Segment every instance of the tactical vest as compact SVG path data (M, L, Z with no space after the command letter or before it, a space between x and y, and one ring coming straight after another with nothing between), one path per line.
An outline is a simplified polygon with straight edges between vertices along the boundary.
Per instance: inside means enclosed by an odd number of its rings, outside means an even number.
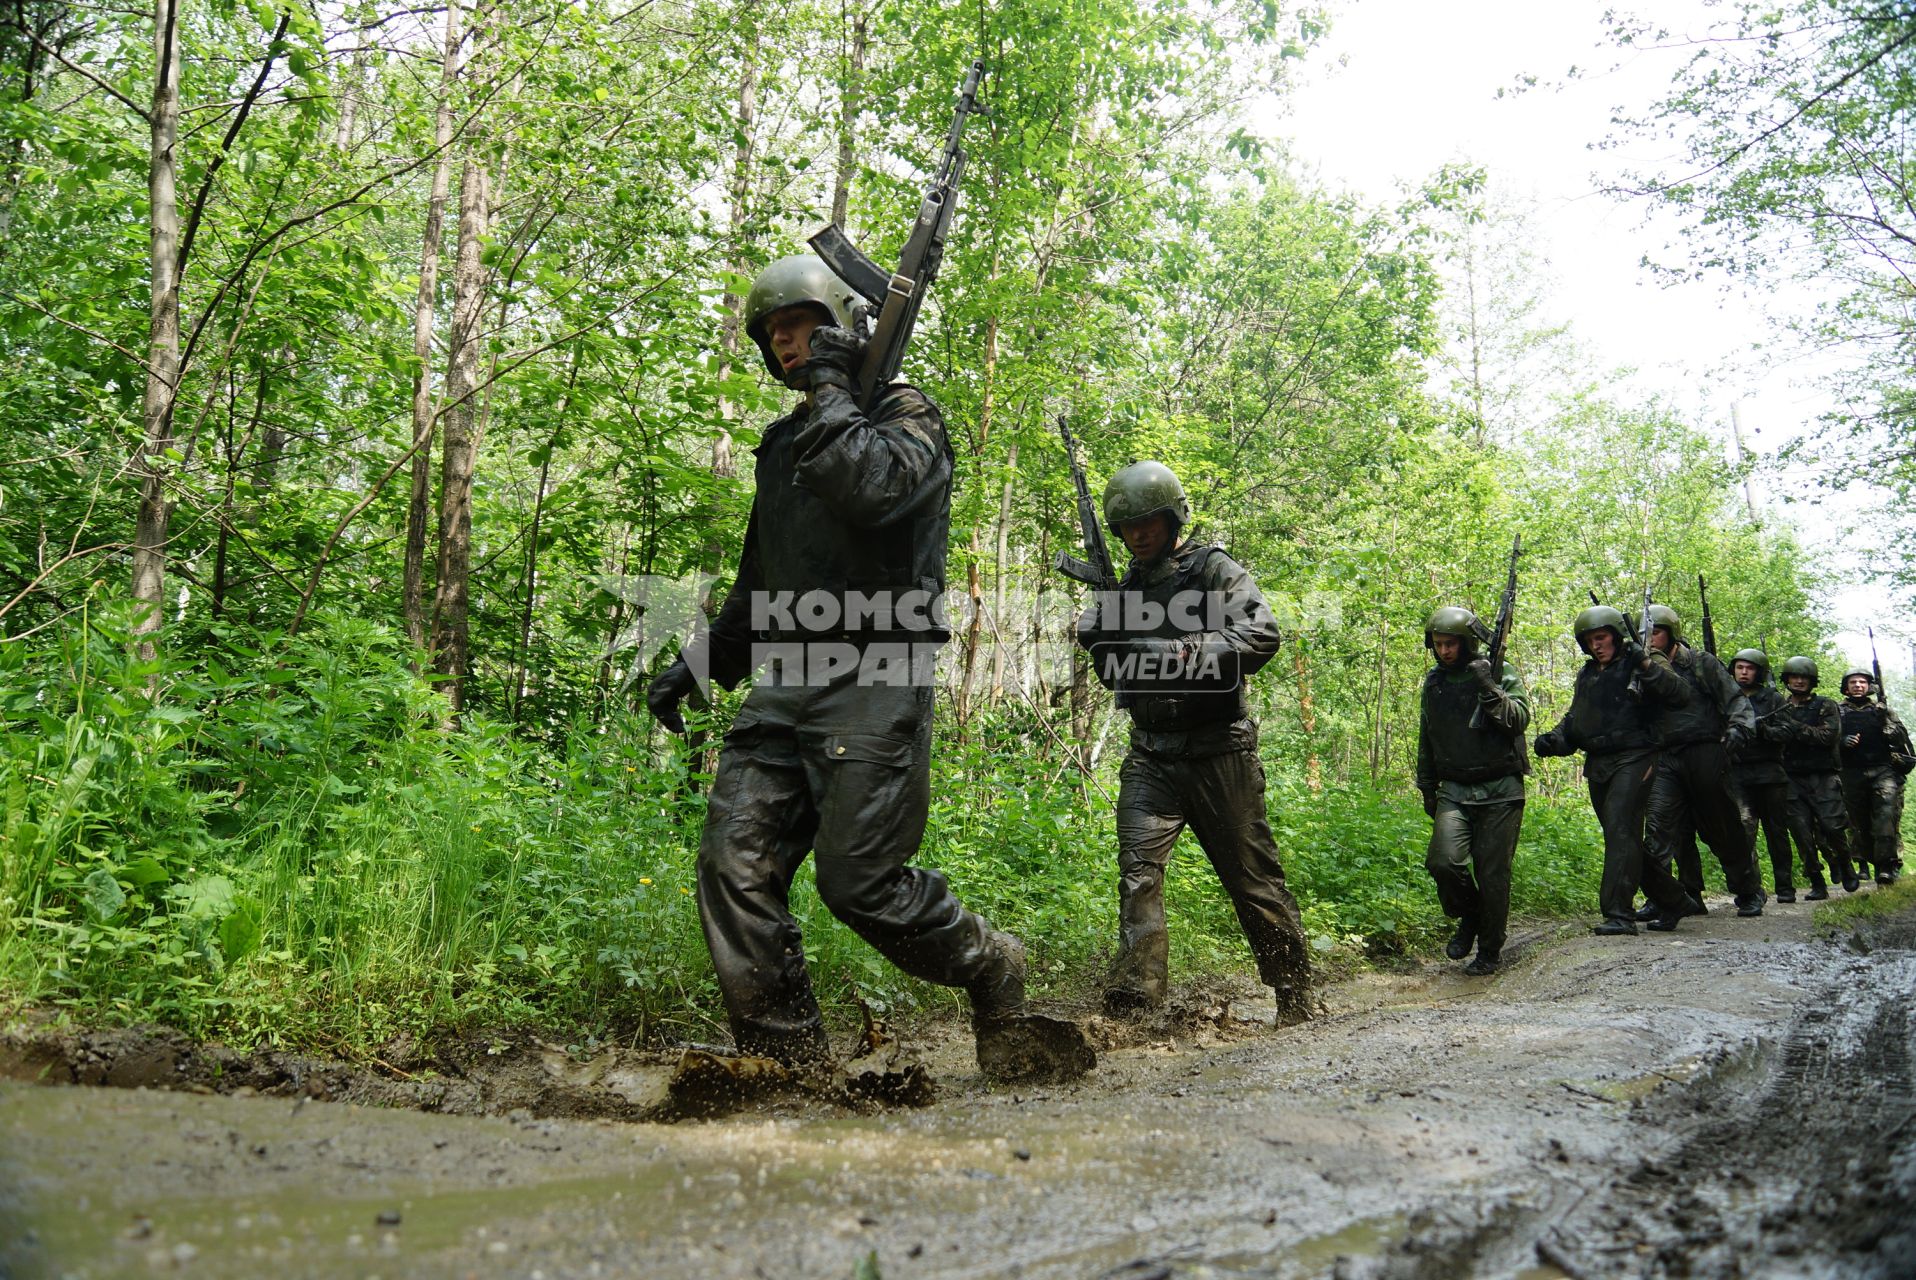
M1422 731L1432 759L1432 773L1436 780L1472 784L1529 772L1522 736L1510 734L1488 722L1473 730L1469 724L1480 703L1479 686L1475 678L1451 679L1441 665L1428 673L1422 690Z
M1736 750L1732 759L1739 769L1748 771L1760 766L1780 763L1784 756L1784 741L1765 738L1760 733L1747 738ZM1759 686L1745 691L1760 725L1768 723L1773 716L1785 714L1779 710L1787 701L1780 692L1769 686Z
M1116 691L1118 705L1128 710L1138 728L1152 732L1177 731L1229 723L1245 717L1247 705L1242 679L1222 688L1193 687L1190 678L1181 678L1174 689L1159 690L1144 682L1121 681ZM1180 591L1203 589L1205 567L1217 546L1203 545L1178 555L1178 569L1154 584L1140 586L1141 567L1135 567L1120 585L1123 591L1137 590L1145 602L1166 607ZM1126 634L1172 639L1185 634L1185 629L1167 608L1158 624L1148 631L1131 631Z
M1621 658L1602 668L1592 659L1579 672L1568 722L1574 744L1592 755L1652 747L1657 744L1653 711L1631 693L1632 665Z
M820 591L836 599L838 625L815 629L799 624L791 631L777 624L759 633L769 638L794 640L902 638L925 642L948 640L950 627L930 621L933 601L943 607L953 458L940 416L941 453L915 491L879 527L855 526L845 521L828 502L796 482L794 436L808 413L802 409L771 424L756 451L756 498L750 530L764 587L770 598ZM861 602L847 599L848 594L905 602L906 618L902 632L892 609L884 620L846 623ZM901 391L916 393L901 383L887 394L887 400ZM917 630L913 611L928 624ZM883 418L884 403L870 417Z
M1717 659L1705 652L1692 649L1687 652L1688 662L1671 661L1670 668L1691 690L1691 701L1683 706L1661 706L1658 713L1659 742L1666 747L1681 747L1703 742L1721 742L1724 736L1725 719L1717 700L1716 690L1702 679L1706 663L1720 666Z
M1802 736L1784 742L1783 764L1787 772L1799 774L1831 773L1839 768L1838 743L1833 741L1827 745L1819 745ZM1839 719L1834 703L1829 699L1813 695L1807 703L1801 704L1789 699L1778 714L1790 716L1806 726L1813 726L1826 718L1833 721Z
M1843 746L1840 757L1844 765L1870 767L1888 764L1893 745L1888 729L1887 709L1874 701L1859 707L1847 701L1839 705L1841 721L1840 736L1845 739L1853 735L1861 734L1861 740L1855 747Z

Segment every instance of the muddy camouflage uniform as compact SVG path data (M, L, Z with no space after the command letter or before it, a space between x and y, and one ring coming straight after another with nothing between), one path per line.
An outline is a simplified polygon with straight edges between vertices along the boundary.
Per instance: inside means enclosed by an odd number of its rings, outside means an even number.
M1758 670L1757 683L1744 689L1755 719L1753 734L1742 739L1730 752L1744 833L1754 855L1755 840L1760 826L1772 869L1773 887L1780 898L1794 898L1789 829L1789 784L1783 765L1784 744L1791 734L1780 712L1786 697L1769 682L1768 660L1753 650L1737 654L1736 660L1753 662Z
M1120 885L1120 941L1107 999L1113 1007L1157 1007L1167 995L1168 940L1163 901L1165 869L1179 834L1189 825L1232 902L1263 982L1274 989L1280 1019L1308 1018L1308 959L1298 909L1288 887L1265 809L1265 774L1257 752L1257 725L1247 715L1244 681L1268 662L1280 646L1277 624L1248 572L1218 547L1194 540L1148 564L1134 565L1119 587L1161 607L1185 592L1222 603L1223 626L1194 632L1168 609L1157 627L1147 630L1104 629L1096 604L1080 619L1077 641L1091 652L1094 671L1133 718L1129 751L1121 769L1117 815ZM1186 677L1158 683L1118 674L1125 657L1148 655L1160 658L1176 654L1183 669L1206 658L1216 661L1217 678L1196 689Z
M1654 708L1644 705L1633 685L1637 665L1620 654L1606 666L1591 657L1577 674L1571 707L1555 728L1539 736L1533 746L1538 757L1567 756L1580 749L1586 753L1584 770L1591 801L1604 835L1604 868L1600 888L1600 907L1607 930L1635 933L1635 894L1640 886L1658 909L1673 916L1687 908L1688 896L1673 877L1669 865L1649 855L1644 842L1644 826L1658 752ZM1611 628L1623 643L1621 627Z
M1434 822L1425 860L1446 917L1473 924L1480 956L1494 964L1506 939L1512 865L1524 808L1524 776L1530 771L1524 736L1532 712L1519 671L1506 660L1500 682L1490 683L1487 671L1481 681L1462 660L1452 666L1436 665L1426 676L1422 690L1415 780ZM1470 722L1479 707L1484 714L1476 728Z
M906 973L925 981L979 991L1005 971L1007 938L960 904L939 872L908 865L926 830L933 689L928 683L862 684L853 670L818 686L784 685L770 669L749 694L722 747L698 856L698 904L732 1030L740 1050L790 1060L821 1057L828 1047L787 894L807 851L814 852L817 893L829 910ZM754 593L927 592L939 598L944 588L952 462L941 414L919 391L897 384L883 396L868 419L848 392L832 385L816 389L816 409L800 408L769 425L756 452L756 492L736 582L704 643L711 678L730 689L753 671L755 642L926 643L945 639L944 631L900 631L897 619L858 632L785 634L753 626Z
M1838 741L1841 714L1833 700L1812 694L1802 699L1792 694L1779 714L1788 733L1784 746L1783 764L1789 783L1789 827L1814 897L1824 895L1826 888L1819 851L1828 855L1831 878L1850 886L1856 883L1846 833L1847 819L1839 772Z
M1693 831L1703 839L1722 866L1727 883L1741 910L1759 912L1765 896L1752 859L1730 765L1730 747L1742 745L1754 732L1754 714L1747 698L1716 656L1677 641L1667 659L1653 661L1640 677L1643 701L1655 707L1659 749L1647 814L1647 840L1651 859L1669 867ZM1699 901L1702 885L1699 865L1695 884L1682 887Z
M1852 841L1852 852L1859 863L1873 863L1878 882L1891 883L1901 870L1900 831L1904 801L1904 779L1912 749L1908 731L1892 710L1866 694L1862 699L1846 697L1840 705L1841 783ZM1853 735L1862 739L1855 747L1846 744ZM1869 867L1858 867L1866 875Z

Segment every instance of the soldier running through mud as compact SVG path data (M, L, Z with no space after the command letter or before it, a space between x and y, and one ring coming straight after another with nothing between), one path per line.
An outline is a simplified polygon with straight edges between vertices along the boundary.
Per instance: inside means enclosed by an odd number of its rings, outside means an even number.
M1908 730L1875 689L1875 676L1869 669L1858 667L1845 673L1840 687L1845 699L1840 705L1841 782L1853 852L1861 875L1868 875L1873 867L1876 884L1892 884L1901 871L1900 832L1904 803L1904 780L1916 763Z
M1789 698L1781 712L1786 731L1783 762L1789 785L1789 829L1811 887L1805 900L1826 900L1828 893L1820 856L1827 854L1831 879L1840 880L1846 892L1855 893L1861 884L1852 865L1846 829L1848 820L1841 787L1839 750L1840 712L1833 700L1814 694L1820 676L1815 661L1799 654L1786 660L1781 669Z
M1731 675L1748 699L1754 716L1754 731L1732 750L1731 757L1744 834L1754 857L1755 841L1760 827L1771 866L1776 902L1787 904L1796 901L1789 830L1789 781L1782 760L1790 731L1785 717L1780 714L1786 697L1772 685L1769 658L1761 649L1747 648L1734 653L1730 666Z
M1168 467L1142 460L1115 473L1102 495L1105 524L1131 550L1132 566L1115 591L1103 592L1078 622L1077 639L1091 654L1093 670L1132 717L1130 748L1122 766L1117 813L1120 885L1120 950L1104 996L1106 1011L1119 1016L1162 1006L1168 991L1168 937L1162 896L1166 866L1180 832L1190 826L1232 902L1264 984L1273 988L1278 1026L1301 1022L1311 1017L1307 950L1296 903L1288 889L1265 809L1265 774L1257 752L1257 725L1248 715L1245 681L1267 663L1280 646L1276 622L1248 572L1219 547L1185 534L1191 512L1183 487Z
M1424 644L1437 660L1422 686L1416 777L1426 813L1434 822L1425 860L1444 912L1459 923L1444 950L1451 960L1464 960L1477 950L1464 972L1485 977L1498 969L1507 932L1512 864L1524 810L1524 776L1530 771L1524 736L1532 712L1519 672L1506 660L1494 675L1491 660L1478 653L1479 640L1490 633L1470 610L1449 605L1435 611L1425 625Z
M1681 918L1702 908L1679 886L1668 865L1645 852L1644 825L1658 757L1654 709L1644 704L1636 689L1636 676L1649 658L1633 638L1623 613L1611 606L1594 605L1578 614L1573 628L1578 645L1589 657L1576 676L1571 706L1556 727L1538 736L1532 746L1539 759L1585 751L1585 774L1591 801L1604 835L1604 869L1598 895L1603 919L1592 931L1605 937L1638 933L1634 900L1640 886L1659 911L1648 927L1660 931L1674 930Z
M883 386L866 413L853 390L865 349L853 331L856 296L817 256L802 255L773 262L755 279L743 309L744 325L773 377L805 394L800 404L766 428L756 454L756 491L735 582L713 626L652 682L647 701L662 726L682 733L681 702L698 688L700 671L727 689L765 668L724 738L697 860L700 915L737 1048L792 1065L828 1061L830 1048L787 897L799 864L812 852L818 894L828 909L909 976L966 990L972 1006L979 1064L988 1077L1066 1079L1088 1067L1092 1056L1074 1026L1026 1017L1024 946L958 902L942 874L911 865L927 822L933 701L932 658L948 632L923 604L943 597L953 459L940 412L919 390L900 382Z
M1730 766L1730 754L1753 736L1756 721L1747 697L1714 655L1684 643L1681 617L1665 605L1650 605L1652 655L1638 664L1642 698L1655 709L1659 751L1649 802L1646 835L1651 860L1669 866L1692 830L1703 839L1719 862L1741 917L1759 917L1767 900L1753 862ZM1683 885L1689 904L1701 909L1701 870L1697 868L1695 883ZM1645 910L1662 911L1660 903Z

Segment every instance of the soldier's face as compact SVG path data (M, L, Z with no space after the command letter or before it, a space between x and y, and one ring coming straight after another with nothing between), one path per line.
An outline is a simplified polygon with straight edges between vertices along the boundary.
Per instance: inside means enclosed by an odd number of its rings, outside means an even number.
M765 319L765 334L774 357L788 375L811 358L810 339L812 332L828 320L815 306L800 304L775 310Z
M1807 694L1811 688L1811 682L1809 676L1798 674L1793 674L1785 677L1785 685L1792 693L1801 694Z
M1119 531L1125 544L1135 558L1141 561L1150 561L1164 552L1171 538L1171 520L1166 514L1160 512L1139 519L1120 522Z
M1861 698L1867 696L1870 690L1871 682L1867 678L1859 676L1853 676L1845 680L1843 688L1845 695L1851 698Z
M1651 643L1656 650L1662 653L1667 654L1671 652L1674 644L1670 631L1664 626L1654 626L1652 630Z
M1588 634L1589 653L1602 665L1606 665L1614 659L1617 653L1617 641L1614 633L1607 629L1599 629Z
M1438 634L1432 636L1432 650L1439 663L1448 666L1455 665L1461 656L1463 645L1461 638L1451 635Z
M1757 668L1754 664L1746 660L1740 660L1732 663L1732 673L1735 680L1740 686L1749 687L1756 685L1758 676Z

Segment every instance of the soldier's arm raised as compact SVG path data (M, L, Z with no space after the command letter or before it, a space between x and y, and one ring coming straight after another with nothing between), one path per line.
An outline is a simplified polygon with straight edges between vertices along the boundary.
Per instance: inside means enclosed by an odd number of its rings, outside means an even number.
M1531 720L1531 708L1529 698L1519 672L1509 661L1504 662L1501 682L1496 688L1483 690L1480 694L1480 704L1487 718L1507 733L1517 735L1525 732Z
M818 495L854 527L879 527L913 509L942 469L946 484L950 483L943 420L929 400L913 388L898 385L885 393L868 419L848 391L832 385L817 389L815 411L794 437L797 482Z

